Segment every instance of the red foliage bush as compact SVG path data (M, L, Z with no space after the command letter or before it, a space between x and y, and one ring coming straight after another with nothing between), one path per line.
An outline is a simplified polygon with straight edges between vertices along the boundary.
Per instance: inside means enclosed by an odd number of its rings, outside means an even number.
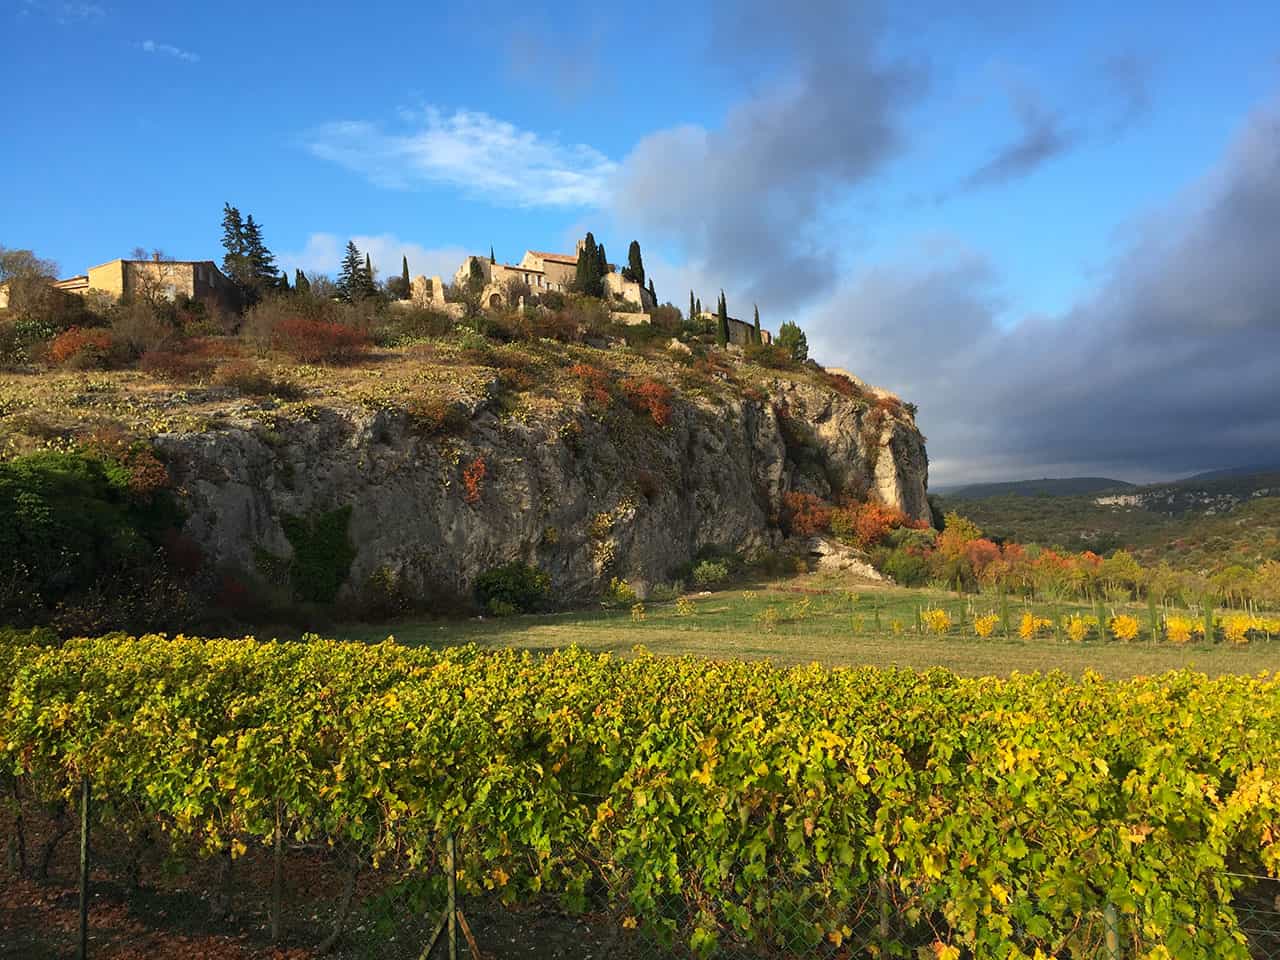
M976 577L981 580L988 567L1000 559L1001 555L999 546L990 540L983 538L967 541L964 547L964 554Z
M891 530L900 527L922 529L928 525L922 521L913 521L899 510L876 502L863 502L849 505L836 510L831 519L831 527L840 537L852 540L858 546L865 549L880 543Z
M369 349L370 341L366 334L354 328L341 323L297 317L291 317L277 323L272 332L271 342L273 347L304 363L321 364L341 364L355 362Z
M795 491L784 494L782 520L784 526L791 535L810 536L825 532L830 529L833 512L833 508L815 495Z
M488 470L483 456L479 456L463 470L463 480L465 488L464 500L470 505L479 502L482 492L482 482Z
M118 428L103 428L92 433L83 443L86 451L99 457L122 465L129 473L128 484L131 492L143 499L148 499L156 493L170 487L171 479L166 466L158 459L150 445L144 441L135 439Z
M48 355L52 363L83 369L106 366L112 353L113 343L110 332L103 329L72 327L54 338L49 346Z
M850 378L842 374L837 374L823 371L823 379L826 385L842 396L853 398L861 397L863 392Z
M237 355L238 351L234 345L206 339L194 339L189 341L173 343L150 349L143 353L139 361L139 369L153 376L172 381L202 380L209 377L221 359Z
M634 378L625 380L621 384L621 389L630 407L638 413L647 413L658 427L665 427L670 421L672 411L671 407L672 391L667 385L649 378Z
M579 363L570 368L570 373L580 380L583 399L590 403L606 408L611 403L611 394L609 388L609 379L606 372L596 367L586 364Z

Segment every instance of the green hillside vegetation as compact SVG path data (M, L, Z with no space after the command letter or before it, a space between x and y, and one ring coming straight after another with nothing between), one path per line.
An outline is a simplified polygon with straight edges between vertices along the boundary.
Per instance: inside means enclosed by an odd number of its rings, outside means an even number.
M1120 491L1135 486L1127 482L1097 477L1074 477L973 484L945 490L945 497L954 500L981 499L1002 496L1018 496L1031 497L1050 496L1057 497L1089 494L1104 491Z

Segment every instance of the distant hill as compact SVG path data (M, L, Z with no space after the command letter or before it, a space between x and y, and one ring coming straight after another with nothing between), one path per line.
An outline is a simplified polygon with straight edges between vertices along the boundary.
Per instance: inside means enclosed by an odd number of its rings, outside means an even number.
M1268 475L1280 475L1280 463L1236 467L1204 472L1187 477L1175 482L1179 485L1201 483L1239 477L1250 477Z
M1042 497L1081 496L1106 491L1118 491L1134 488L1133 484L1113 479L1097 477L1074 477L1070 478L1047 478L1031 480L973 484L952 488L941 488L937 491L947 498L969 500L1005 496Z

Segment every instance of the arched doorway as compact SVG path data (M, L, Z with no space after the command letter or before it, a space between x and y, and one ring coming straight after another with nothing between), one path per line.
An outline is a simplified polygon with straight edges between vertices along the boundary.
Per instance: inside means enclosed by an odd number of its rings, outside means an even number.
M489 298L489 308L500 308L502 305L502 298L500 293L494 293Z

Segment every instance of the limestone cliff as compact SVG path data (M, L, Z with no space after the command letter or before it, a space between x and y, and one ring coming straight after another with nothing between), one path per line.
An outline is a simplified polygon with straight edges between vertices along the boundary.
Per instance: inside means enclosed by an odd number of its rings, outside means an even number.
M902 407L883 408L803 380L777 379L765 397L680 398L664 428L625 409L604 416L570 404L519 417L506 416L490 398L479 397L466 411L468 425L459 437L429 436L403 411L334 402L316 406L307 416L266 427L261 419L235 413L200 431L162 433L153 441L172 474L189 517L186 531L219 566L247 571L261 570L263 556L289 559L292 549L281 522L350 506L349 537L357 551L339 597L356 598L374 576L392 577L427 603L468 597L478 573L515 558L536 565L551 575L554 595L565 600L595 596L611 576L651 583L669 579L673 569L710 544L745 552L778 544L777 513L784 493L799 489L828 497L845 490L866 493L921 519L929 517L925 442ZM484 472L468 498L462 471L482 460Z

